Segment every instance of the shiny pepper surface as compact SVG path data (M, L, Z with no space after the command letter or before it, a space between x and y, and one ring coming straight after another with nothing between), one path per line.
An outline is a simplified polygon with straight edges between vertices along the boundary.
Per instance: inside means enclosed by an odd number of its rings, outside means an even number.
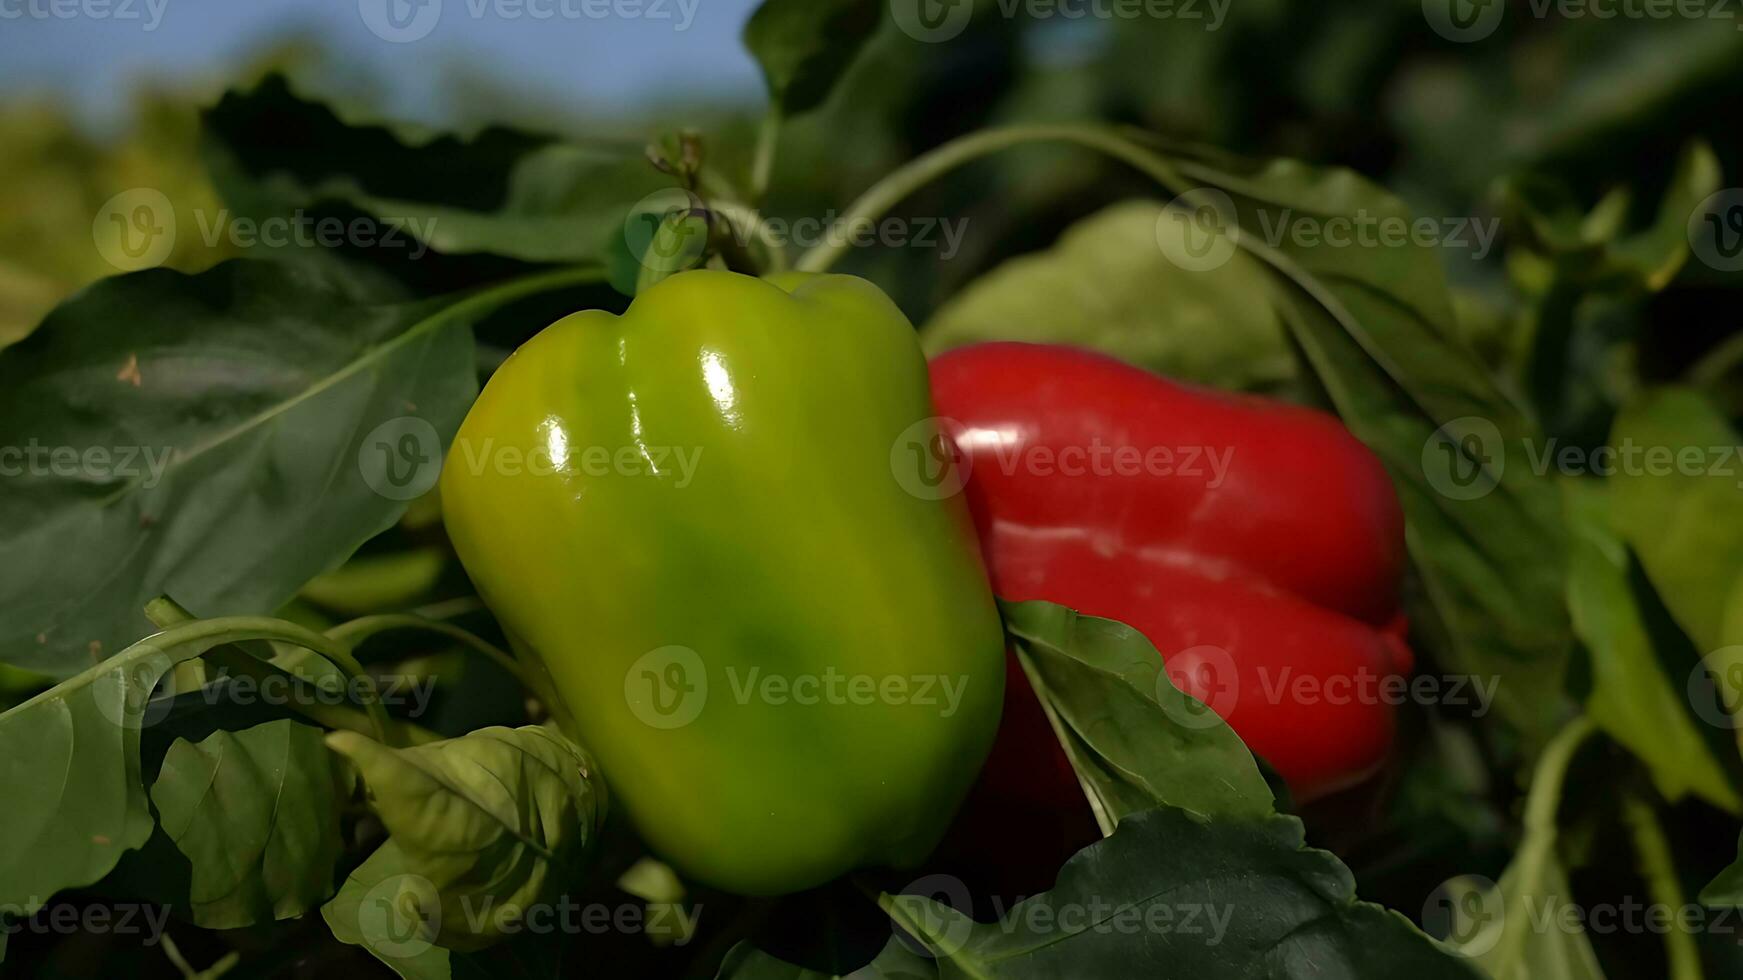
M613 791L652 848L695 880L734 892L764 896L805 889L860 867L914 865L931 851L986 755L998 725L1004 679L1000 624L963 502L902 483L891 448L934 425L925 362L906 318L880 290L857 277L786 275L767 280L705 269L678 274L644 291L621 317L589 310L556 321L499 367L463 424L444 466L441 488L447 527L467 571L518 647L544 666Z
M1385 761L1393 739L1400 677L1411 671L1412 655L1403 642L1398 590L1405 563L1403 518L1395 491L1379 460L1331 415L1266 399L1181 385L1100 354L1059 346L995 343L959 348L935 358L931 366L935 398L967 463L966 487L998 594L1008 600L1043 599L1128 623L1156 645L1175 684L1205 703L1284 776L1298 799L1313 799L1362 781ZM1075 780L1016 670L1005 725L986 778L996 792L1034 801L1077 798Z

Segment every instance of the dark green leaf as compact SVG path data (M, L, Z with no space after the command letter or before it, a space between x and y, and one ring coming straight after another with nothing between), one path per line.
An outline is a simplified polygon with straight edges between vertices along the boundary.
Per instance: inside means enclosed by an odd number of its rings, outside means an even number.
M1273 798L1250 753L1235 734L1206 707L1174 687L1154 646L1134 629L1114 621L1082 615L1050 602L1001 603L1007 635L1032 675L1032 684L1061 733L1061 740L1106 827L1159 804L1177 806L1205 815L1263 816L1272 813Z
M422 244L447 255L486 253L532 262L597 261L608 234L620 233L625 215L638 199L670 184L647 160L639 143L580 144L493 126L467 139L345 118L326 105L299 96L281 76L271 76L250 92L229 92L204 118L212 166L227 202L255 220L341 202L376 220L383 230L397 226L410 251ZM370 247L379 253L390 247L385 241Z
M761 65L773 102L786 115L799 114L822 103L880 22L884 4L878 0L765 0L746 25L742 40Z
M1205 818L1177 808L1164 807L1129 816L1112 836L1078 853L1064 866L1054 889L1012 906L997 923L985 924L925 898L905 896L887 900L893 919L919 937L937 957L940 978L1001 978L1118 977L1195 978L1222 977L1311 977L1476 980L1480 973L1439 947L1398 914L1357 900L1350 872L1330 854L1305 848L1300 821L1286 816Z
M65 677L150 631L140 608L164 592L204 615L270 612L396 519L434 478L444 448L476 393L469 319L484 312L479 303L401 302L334 266L238 260L194 276L156 270L105 280L59 307L30 338L0 354L0 445L44 448L39 461L9 471L0 500L0 539L9 559L0 570L0 659Z
M0 908L32 915L59 890L90 885L105 876L125 852L143 846L155 826L142 776L141 729L158 721L169 711L170 698L152 699L152 692L173 668L224 644L253 639L296 639L298 628L276 620L246 620L246 625L195 623L144 640L0 716L0 785L30 789L12 795L0 810Z
M1277 271L1274 295L1287 325L1345 422L1384 461L1399 491L1408 522L1408 549L1425 586L1412 614L1418 629L1437 639L1451 668L1499 681L1499 707L1535 744L1547 738L1559 720L1562 684L1568 652L1559 498L1552 482L1504 454L1537 438L1537 428L1459 342L1439 258L1420 243L1308 247L1291 235L1274 234L1284 221L1326 222L1335 218L1410 222L1409 212L1395 197L1353 173L1280 160L1254 169L1232 170L1192 162L1179 165L1187 178L1220 190L1227 198L1203 197L1224 212L1224 224L1240 227L1240 240Z
M150 792L162 827L193 866L187 913L203 928L225 929L302 915L329 897L341 846L334 778L320 729L280 719L237 732L219 731L196 744L179 738L170 748Z

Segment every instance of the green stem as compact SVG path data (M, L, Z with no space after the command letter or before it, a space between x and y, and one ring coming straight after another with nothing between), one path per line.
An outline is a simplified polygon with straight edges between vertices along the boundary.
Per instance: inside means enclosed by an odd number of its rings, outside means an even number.
M790 267L784 246L772 233L770 228L756 209L742 203L725 199L713 199L707 202L710 209L726 220L734 235L759 241L772 271L784 271Z
M184 957L178 946L168 932L164 932L158 938L158 946L163 953L182 975L185 980L194 980L198 977L198 973Z
M457 302L443 311L442 315L450 317L466 315L480 310L487 311L520 298L569 286L607 281L607 274L603 266L592 264L582 265L519 277L478 291Z
M1710 388L1716 386L1727 374L1743 366L1743 333L1739 333L1718 345L1701 358L1689 371L1689 380L1697 386Z
M232 644L224 644L211 649L203 657L213 665L232 674L247 676L257 684L273 679L295 686L315 686L312 681L252 655ZM366 715L343 706L315 700L307 703L291 703L288 707L322 727L370 734L374 731ZM145 616L161 630L195 621L197 617L165 595L153 600L145 608ZM397 744L422 744L439 740L439 736L410 723L391 719L389 723ZM178 670L199 660L177 665Z
M483 655L509 673L524 689L542 702L566 734L572 738L576 737L573 719L568 715L566 705L557 695L542 664L529 664L470 632L450 623L414 614L378 614L352 620L329 629L326 634L355 648L379 633L398 630L417 630L434 633L454 640Z
M411 614L379 614L358 618L328 629L326 635L342 642L354 649L373 636L389 631L414 630L438 634L454 640L482 654L509 673L528 691L535 694L540 693L532 677L512 655L466 630L450 623Z
M875 221L910 194L946 173L975 160L1014 146L1032 143L1063 142L1094 149L1125 162L1169 188L1179 188L1185 182L1165 158L1107 127L1068 125L1026 125L985 130L955 139L913 160L880 179L846 210L841 219L842 227L857 227L861 222ZM840 258L849 244L845 241L822 242L804 254L795 266L802 271L825 272Z
M770 183L780 132L782 117L778 111L771 108L760 125L751 175L750 200L759 204L763 201Z
M1568 768L1578 748L1595 730L1589 719L1582 714L1570 722L1547 744L1536 766L1526 800L1523 838L1513 865L1508 872L1530 890L1542 881L1544 864L1553 856L1557 837L1556 817ZM1505 949L1495 954L1498 962L1516 962L1519 946L1526 942L1531 930L1523 927L1504 928L1499 941Z
M1056 740L1066 753L1103 837L1112 836L1118 821L1109 810L1107 803L1097 788L1085 777L1078 763L1077 740L1048 698L1047 693L1049 688L1026 652L1018 645L1016 651L1017 659L1029 682L1033 694L1055 734Z
M1675 910L1685 907L1685 899L1669 844L1653 807L1636 791L1623 796L1623 816L1632 833L1638 858L1638 867L1656 904ZM1701 980L1703 975L1698 948L1692 933L1675 927L1664 932L1669 980Z
M363 703L374 737L389 745L390 721L381 703L373 681L348 648L338 641L293 623L267 617L222 617L181 622L127 648L133 650L146 646L156 649L210 641L208 647L250 640L278 640L311 650L338 666L347 678L360 684L363 689ZM154 621L174 615L186 616L187 612L167 598L159 598L146 605L146 615ZM90 679L114 667L108 660L66 683ZM122 651L117 657L125 656L128 651Z
M1581 715L1572 720L1547 744L1534 772L1527 798L1523 827L1527 836L1541 835L1553 841L1556 830L1555 818L1560 803L1567 770L1578 748L1595 730L1588 717Z
M248 653L233 645L224 645L211 651L205 656L214 666L231 674L250 677L258 686L271 678L296 686L315 687L315 682ZM352 731L374 737L375 730L367 715L341 705L312 700L307 703L293 703L286 706L305 718L326 729ZM387 724L392 745L417 745L440 741L443 737L411 722L389 717Z

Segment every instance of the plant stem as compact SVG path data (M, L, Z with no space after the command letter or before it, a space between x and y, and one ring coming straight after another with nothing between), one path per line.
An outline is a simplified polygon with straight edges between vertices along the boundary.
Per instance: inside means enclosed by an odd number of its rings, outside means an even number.
M355 619L326 630L327 636L345 643L354 649L373 636L389 631L414 630L438 634L454 640L482 654L509 673L529 692L539 694L538 687L523 666L507 652L464 629L449 623L412 614L378 614Z
M1632 833L1638 857L1638 867L1656 904L1672 909L1683 909L1685 900L1668 841L1652 805L1637 792L1629 792L1623 798L1623 816ZM1699 980L1702 976L1699 951L1690 932L1676 927L1664 931L1669 980Z
M760 125L751 174L750 201L760 204L764 199L770 183L779 137L782 118L778 110L771 108Z
M1109 812L1107 804L1098 790L1082 773L1077 763L1076 739L1047 697L1049 688L1027 653L1018 644L1015 649L1018 662L1029 682L1033 694L1055 735L1056 739L1072 763L1073 771L1091 809L1103 837L1112 836L1118 820Z
M459 316L481 310L487 311L523 297L553 290L567 286L606 281L607 273L602 265L587 264L519 277L480 290L458 301L438 315L447 316Z
M930 182L966 163L1011 147L1030 143L1063 142L1094 149L1125 162L1169 188L1178 188L1184 183L1178 172L1161 156L1107 127L1068 125L1025 125L984 130L957 138L907 163L877 182L849 207L840 220L843 228L878 219L896 204ZM795 265L802 271L820 272L828 270L842 255L849 243L824 241L805 253Z
M222 644L207 652L204 658L220 669L249 677L258 684L269 679L283 679L287 684L314 686L312 681L252 655L232 644ZM374 731L366 715L337 704L327 704L318 700L310 703L294 703L287 706L324 728L349 730L368 735ZM166 596L161 596L145 606L146 617L162 630L195 621L197 617ZM393 719L389 721L397 744L421 744L441 740L439 736L411 723Z
M735 236L742 234L747 238L754 238L761 242L770 267L774 271L785 271L790 265L783 244L775 237L757 209L736 201L725 199L711 199L706 203L712 211L726 220Z
M363 685L363 705L375 737L386 744L393 744L388 737L390 722L370 676L342 642L287 621L266 617L228 617L176 621L190 614L169 598L161 597L147 604L146 615L155 622L162 620L178 623L129 647L110 660L127 656L129 651L164 648L206 642L203 652L221 645L249 640L275 640L292 644L315 652L336 665L351 680ZM114 667L109 660L64 683L88 680Z
M1743 332L1719 344L1702 357L1688 372L1688 378L1694 384L1701 387L1714 387L1730 372L1743 366Z
M1527 838L1540 834L1552 841L1555 835L1555 818L1560 803L1567 770L1577 749L1595 730L1589 718L1581 714L1570 722L1547 744L1534 772L1527 798L1524 820L1524 828Z
M1528 891L1542 881L1544 863L1553 857L1557 836L1556 817L1568 768L1578 748L1595 730L1588 717L1581 715L1570 722L1549 741L1538 761L1527 796L1524 817L1524 831L1520 847L1507 874L1515 875ZM1507 947L1498 956L1500 962L1514 962L1519 945L1526 942L1531 929L1516 927L1503 929L1499 942Z
M379 614L352 620L329 629L327 635L356 647L374 635L392 630L419 630L446 636L482 654L506 671L529 693L540 700L565 734L578 740L572 717L552 686L542 663L530 663L509 653L468 631L450 623L414 614Z

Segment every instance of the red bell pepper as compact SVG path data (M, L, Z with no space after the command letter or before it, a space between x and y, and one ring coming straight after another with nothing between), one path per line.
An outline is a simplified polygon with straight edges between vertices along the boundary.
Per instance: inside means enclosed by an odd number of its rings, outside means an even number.
M1405 560L1402 514L1394 489L1378 460L1331 415L1270 400L1181 385L1102 355L1056 346L993 342L949 351L930 364L934 397L966 469L966 491L997 594L1008 600L1043 599L1130 624L1156 645L1175 684L1213 709L1306 800L1358 783L1383 764L1393 737L1397 678L1408 674L1413 658L1402 637L1398 587ZM1082 797L1020 670L1012 664L1002 731L983 780L983 790L1032 803Z

